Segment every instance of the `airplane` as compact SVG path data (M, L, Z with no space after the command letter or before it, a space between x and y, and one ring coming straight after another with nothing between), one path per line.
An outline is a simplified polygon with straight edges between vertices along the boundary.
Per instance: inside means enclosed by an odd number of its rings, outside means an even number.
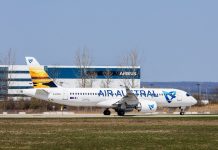
M110 115L111 113L110 109L113 109L117 112L118 116L124 116L126 112L130 112L136 110L146 113L151 113L156 111L157 107L180 108L180 115L184 115L185 109L197 103L196 99L186 92L181 90L175 89L170 89L156 88L152 89L146 88L137 88L129 89L128 87L116 88L65 88L58 85L51 79L44 69L38 62L34 57L26 57L26 61L32 81L33 88L29 89L25 89L21 90L21 93L28 96L44 100L49 101L63 105L74 106L91 106L104 108L103 115Z

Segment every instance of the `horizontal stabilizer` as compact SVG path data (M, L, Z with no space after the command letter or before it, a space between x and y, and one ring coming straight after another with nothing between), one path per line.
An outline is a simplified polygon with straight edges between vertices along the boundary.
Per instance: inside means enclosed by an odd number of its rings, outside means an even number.
M48 97L49 93L50 92L45 91L47 90L41 89L37 89L36 91L36 95L42 97Z

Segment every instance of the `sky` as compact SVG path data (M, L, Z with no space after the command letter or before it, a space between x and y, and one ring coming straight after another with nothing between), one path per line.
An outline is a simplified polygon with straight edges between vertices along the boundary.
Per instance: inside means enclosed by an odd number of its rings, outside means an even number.
M74 55L80 49L87 48L90 52L91 57L93 61L92 65L102 66L119 65L123 56L129 53L131 49L136 49L139 55L139 64L141 67L141 80L149 82L184 81L205 81L218 82L218 15L218 0L158 0L60 0L0 0L0 54L1 58L6 55L10 48L15 52L16 60L16 64L25 64L24 56L34 56L42 65L75 65Z

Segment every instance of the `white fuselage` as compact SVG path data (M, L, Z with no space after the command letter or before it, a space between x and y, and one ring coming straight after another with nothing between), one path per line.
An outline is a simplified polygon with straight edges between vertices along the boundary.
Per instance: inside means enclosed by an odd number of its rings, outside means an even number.
M65 105L74 106L97 106L101 107L103 106L99 106L99 103L110 100L116 102L123 98L126 94L126 89L122 88L45 88L41 90L47 91L44 93L37 93L37 89L30 89L22 90L23 94L33 97ZM188 107L193 105L197 102L193 97L189 95L184 91L176 89L155 89L142 88L138 89L131 89L131 90L137 97L140 101L145 100L149 100L154 101L156 102L158 107ZM166 93L170 93L171 91L171 95L167 95Z

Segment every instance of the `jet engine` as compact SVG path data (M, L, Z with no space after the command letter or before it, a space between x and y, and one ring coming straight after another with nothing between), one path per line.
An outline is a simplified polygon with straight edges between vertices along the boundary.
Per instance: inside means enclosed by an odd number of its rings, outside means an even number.
M142 112L147 113L155 112L157 108L157 103L155 101L147 100L140 100L139 98L139 104L138 102L137 110Z

